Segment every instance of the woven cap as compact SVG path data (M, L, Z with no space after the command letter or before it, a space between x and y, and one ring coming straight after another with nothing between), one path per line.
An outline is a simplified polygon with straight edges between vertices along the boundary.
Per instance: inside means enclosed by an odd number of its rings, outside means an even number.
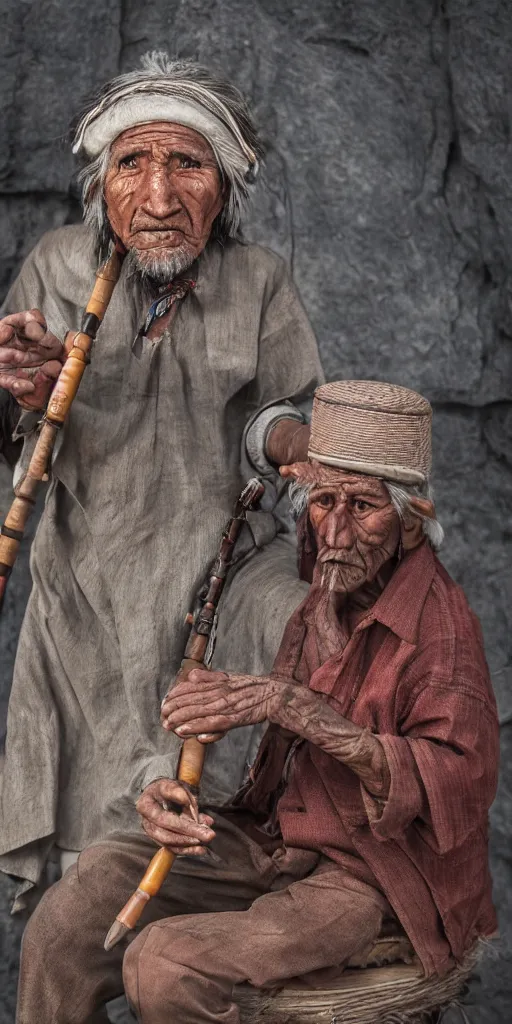
M414 391L395 385L372 381L340 381L324 384L316 390L314 397L308 457L324 464L403 483L421 484L429 478L431 467L431 430L432 410L428 401Z

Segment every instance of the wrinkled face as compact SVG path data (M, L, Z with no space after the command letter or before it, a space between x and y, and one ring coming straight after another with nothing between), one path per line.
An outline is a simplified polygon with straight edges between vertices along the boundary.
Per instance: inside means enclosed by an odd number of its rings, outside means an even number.
M314 464L304 467L298 482L312 484L309 499L309 516L315 535L318 550L317 569L330 589L342 593L351 592L375 578L381 568L396 552L400 537L400 520L384 484L378 478Z
M221 179L212 149L203 136L191 129L165 121L136 126L123 132L113 143L104 189L108 218L113 230L134 257L137 265L159 283L164 283L188 267L206 246L214 220L223 207Z

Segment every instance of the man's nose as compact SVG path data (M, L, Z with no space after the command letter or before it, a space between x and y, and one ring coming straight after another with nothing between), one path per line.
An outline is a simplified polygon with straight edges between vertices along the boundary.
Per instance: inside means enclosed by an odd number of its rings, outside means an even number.
M145 189L145 194L142 204L144 211L157 219L163 219L178 209L181 205L178 198L174 180L174 176L170 168L160 165L151 165L148 169L146 176Z
M351 528L350 518L348 514L346 501L336 505L328 514L324 523L325 526L324 535L326 545L330 548L350 548L353 544L353 532Z

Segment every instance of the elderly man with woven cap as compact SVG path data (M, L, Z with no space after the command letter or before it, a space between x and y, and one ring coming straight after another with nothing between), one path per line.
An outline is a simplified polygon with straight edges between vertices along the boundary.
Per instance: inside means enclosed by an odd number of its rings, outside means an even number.
M76 855L88 843L115 829L139 830L136 800L146 792L140 811L151 815L163 800L160 780L175 775L180 743L160 729L159 706L180 664L186 635L185 616L217 552L220 535L246 479L256 471L267 478L266 510L254 513L218 629L218 662L234 670L262 672L271 667L288 614L303 599L304 585L297 579L293 539L272 512L272 480L281 485L276 467L306 453L308 428L296 404L313 391L321 375L315 340L284 261L267 249L242 242L241 223L258 174L263 148L249 110L235 87L196 64L152 53L139 68L110 82L78 121L73 147L81 159L85 223L46 234L29 256L6 301L7 316L0 322L0 395L3 387L4 452L14 455L10 431L25 439L21 470L34 442L34 429L61 363L65 331L78 329L99 262L115 241L127 254L87 371L57 446L44 510L32 551L33 587L19 641L9 712L0 823L0 868L25 880L25 888L39 881L48 852ZM209 800L224 800L237 789L260 738L261 729L235 732L210 752L204 775L204 792ZM175 824L186 845L196 827L176 814Z
M29 1024L36 1006L40 1022L84 1021L121 988L121 967L128 999L144 1024L239 1022L233 986L246 981L257 987L274 987L299 976L311 986L322 986L350 963L364 963L383 930L396 929L406 937L426 977L442 978L462 963L479 938L495 931L487 857L487 815L496 786L498 725L479 627L462 593L438 561L434 550L443 538L430 495L431 409L426 399L404 388L372 381L324 384L315 393L308 460L280 470L290 480L298 516L301 572L310 584L309 594L289 620L271 675L255 676L194 670L168 694L161 709L164 728L183 738L194 735L207 744L214 734L270 720L248 780L231 804L219 810L203 806L203 835L190 856L179 858L158 897L149 904L140 934L124 950L120 944L107 954L101 947L109 923L136 885L152 851L148 838L118 835L83 852L76 865L44 898L25 934L19 1024ZM148 837L179 851L164 811L144 828ZM51 944L54 967L42 953ZM73 991L72 1006L62 1000Z

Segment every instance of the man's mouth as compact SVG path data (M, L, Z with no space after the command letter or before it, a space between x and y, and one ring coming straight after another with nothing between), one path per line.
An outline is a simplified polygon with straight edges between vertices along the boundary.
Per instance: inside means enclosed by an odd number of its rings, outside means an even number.
M174 227L161 227L141 228L134 232L132 236L133 240L137 243L137 248L147 248L174 247L181 244L184 238L184 231L180 228Z
M362 583L366 576L366 569L361 562L346 561L336 557L334 558L328 558L322 561L321 577L322 583L329 591L343 592L347 593L357 589Z
M341 552L337 553L330 550L319 554L319 560L323 565L335 564L349 568L359 569L363 567L361 560L352 558L345 553Z

